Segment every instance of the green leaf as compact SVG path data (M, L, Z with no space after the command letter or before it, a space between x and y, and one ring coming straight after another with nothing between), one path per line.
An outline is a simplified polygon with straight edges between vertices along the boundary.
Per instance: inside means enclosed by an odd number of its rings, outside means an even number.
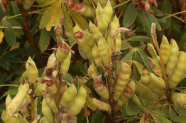
M2 95L0 99L1 99L9 94L10 95L16 95L18 91L18 88L16 87L14 88L12 88L7 91Z
M135 8L133 3L131 2L130 2L127 7L125 11L123 21L123 25L124 27L128 27L132 26L132 25L136 19L137 15L137 9Z
M22 27L20 23L14 19L10 18L12 19L8 19L8 22L14 27ZM16 36L20 36L24 35L24 33L23 29L14 29Z
M14 15L19 14L20 14L20 11L17 5L14 1L9 1L10 5L11 4L14 14Z
M131 49L123 58L122 61L126 62L127 61L132 60L133 52Z
M149 112L153 118L153 119L159 123L172 123L172 122L162 115L161 114L157 114L150 112Z
M140 62L134 61L133 62L137 68L140 74L142 74L144 69L144 66L139 63Z
M162 12L167 14L171 14L171 6L169 2L169 0L164 0L163 3L162 8ZM166 22L163 26L163 29L168 29L170 27L171 23L171 21L172 17L168 17L170 18L166 18Z
M50 38L50 32L48 31L44 28L42 29L41 30L41 35L39 40L39 44L41 52L44 52L49 44Z
M125 50L131 48L132 47L129 42L126 42L122 41L121 44L121 50Z
M0 66L4 68L4 69L8 71L9 70L9 66L8 62L5 61L1 59L0 62Z
M144 36L136 36L132 37L126 40L129 41L137 41L150 42L152 39L148 37Z
M103 113L99 110L97 110L95 115L94 115L92 123L105 123L105 119Z
M185 123L186 119L186 115L180 115L176 117L173 119L173 121L183 123Z
M151 7L153 11L154 11L156 16L159 17L163 17L159 19L160 18L157 18L158 22L162 24L166 23L166 18L165 18L163 13L157 8L155 7Z
M5 21L5 22L7 29L4 29L5 37L5 38L7 42L10 46L14 46L16 43L16 37L13 27L12 29L12 25L7 21Z
M2 57L3 60L7 62L20 63L22 62L22 60L16 57Z
M8 57L18 55L23 51L22 48L16 48L18 49L14 49L10 51L3 55L3 57Z
M185 43L186 39L186 32L185 32L182 37L180 41L179 42L179 46L183 46L186 42Z
M73 10L70 9L69 12L70 10L70 14L73 19L74 20L76 24L78 24L79 27L83 30L88 29L89 28L89 24L88 23L84 17L78 13L73 11Z
M73 77L68 73L67 72L63 78L63 80L68 81L66 82L71 83L73 79Z
M79 52L81 56L85 59L87 59L87 58L81 47L78 45Z

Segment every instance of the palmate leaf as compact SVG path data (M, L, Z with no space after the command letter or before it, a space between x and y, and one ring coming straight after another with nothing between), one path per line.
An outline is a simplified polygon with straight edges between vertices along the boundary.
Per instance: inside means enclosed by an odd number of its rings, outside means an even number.
M7 29L4 30L5 36L5 38L7 42L10 46L14 46L16 43L16 37L14 29L13 29L11 24L6 20L5 21L5 22Z

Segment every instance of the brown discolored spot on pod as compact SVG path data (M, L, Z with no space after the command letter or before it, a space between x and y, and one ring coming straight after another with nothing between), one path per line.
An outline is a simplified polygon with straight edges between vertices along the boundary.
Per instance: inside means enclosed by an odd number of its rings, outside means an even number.
M62 29L56 29L55 32L56 35L61 35L62 33Z
M74 0L66 0L67 6L70 8L72 8L75 4Z
M132 89L129 87L127 87L126 90L122 91L124 92L122 93L126 95L132 93Z
M54 83L53 80L48 80L41 78L37 78L37 81L41 83L41 84L45 84L46 82L47 87L52 87Z
M79 32L74 33L74 37L77 39L83 39L84 38L84 34L82 32L78 31Z

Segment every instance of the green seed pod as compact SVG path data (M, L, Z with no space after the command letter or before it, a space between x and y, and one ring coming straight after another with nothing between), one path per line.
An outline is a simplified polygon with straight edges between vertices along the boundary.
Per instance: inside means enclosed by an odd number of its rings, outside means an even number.
M35 83L34 86L34 95L37 96L41 96L42 95L41 90L42 84L40 83Z
M98 47L95 45L92 49L92 55L94 58L96 65L98 65L102 63L101 58L98 51Z
M186 104L186 94L184 93L176 93L172 94L172 98L171 96L172 102L175 104L173 105L180 106L185 106Z
M15 113L17 112L17 110L21 105L29 89L29 84L27 83L23 85L18 92L12 101L9 105L7 109L7 113L11 116Z
M103 10L103 13L99 22L98 23L98 28L103 35L105 35L106 31L107 27L108 29L108 24L110 23L113 12L113 9L109 0L108 0L106 5Z
M153 101L160 95L158 95L150 90L149 88L142 84L138 82L136 82L136 88L135 93L139 95L141 94L142 98L144 98L144 99L149 101Z
M34 84L36 82L36 78L38 75L38 70L35 63L30 56L29 59L27 61L26 65L26 69L28 73L28 79L30 84Z
M131 70L130 66L126 63L122 62L122 67L118 77L118 79L115 85L114 90L114 98L113 96L114 101L117 101L119 98L121 94L126 87L126 85L129 80L130 74L131 74Z
M152 59L149 57L147 57L150 63L151 67L155 74L159 76L160 77L162 77L162 70L160 66Z
M37 117L37 101L38 97L37 96L34 100L34 107L35 117Z
M186 53L182 51L181 50L178 61L173 71L168 78L169 86L171 89L175 88L179 83L182 79L185 73L186 69Z
M103 13L103 9L98 1L96 11L96 16L97 22L99 22L101 18L101 16Z
M80 32L76 32L74 35L75 38L78 44L81 48L82 50L86 55L90 62L93 62L94 60L93 56L92 55L92 48L88 46L86 42L85 36L82 32L78 31Z
M86 41L89 47L93 48L96 43L96 42L92 34L87 31L84 31L83 33L85 36Z
M130 79L128 85L127 83L127 87L123 92L119 98L116 105L115 105L113 110L114 112L118 112L123 106L133 95L135 91L136 86L135 83L134 79Z
M168 41L166 37L163 35L162 41L160 47L160 53L162 57L163 62L164 66L167 62L169 58L170 52L170 46Z
M49 98L45 98L46 102L53 112L56 114L58 113L58 108L55 103L54 101Z
M46 119L44 115L40 120L40 123L49 123Z
M3 110L3 113L1 115L1 119L6 123L19 123L19 122L16 117L10 116L9 115L6 111Z
M165 93L165 91L157 86L151 79L150 75L148 74L144 74L144 72L141 76L141 80L142 84L143 84L147 87L153 92L161 96L163 96Z
M39 119L40 119L40 115L36 115L34 119L31 123L38 123Z
M56 57L54 53L53 53L49 56L47 64L47 68L55 68L57 63L57 61Z
M176 64L178 56L179 48L175 40L173 39L171 39L170 54L168 61L166 65L166 74L169 75L173 70Z
M6 108L6 110L12 101L12 99L9 94L9 92L8 94L5 101Z
M154 47L151 43L148 43L147 45L147 49L151 56L154 62L155 61L159 66L160 64L160 62L156 51Z
M49 98L53 100L54 101L55 101L54 96L53 96L49 93L48 92L46 89L47 86L46 83L44 84L42 84L41 92L44 98Z
M39 5L43 5L47 0L36 0L36 1Z
M73 29L73 34L75 34L75 33L80 31L81 33L83 31L78 25L77 23Z
M21 112L24 116L24 118L29 117L30 117L30 114L28 110L28 106L26 106L22 108L21 111ZM26 95L25 97L22 104L26 104L24 103L28 102L28 99Z
M103 63L104 63L105 66L109 65L109 55L107 49L107 47L105 45L103 40L101 38L98 42L98 46L99 54L101 58Z
M96 28L95 24L93 24L90 20L89 23L89 27L93 35L94 38L97 42L101 39L99 38L103 38L102 34L101 33L97 27Z
M52 111L48 105L47 104L45 99L43 99L42 104L42 112L44 116L49 123L55 123L55 119Z
M80 88L77 96L72 103L68 106L67 111L72 115L70 116L74 117L80 112L84 105L86 101L87 93L87 91L81 86Z
M101 79L102 75L101 75L99 76L98 76L94 78L94 82L93 85L95 90L100 96L106 100L110 99L109 98L109 92L108 87L107 87L104 85L102 80Z
M28 123L25 118L24 118L19 114L18 113L17 119L19 123Z
M21 75L20 79L20 83L25 83L25 80L28 80L28 71L26 71Z
M56 54L56 57L60 63L61 63L65 60L68 55L70 51L70 50L69 46L65 43L61 43L58 47Z
M55 82L54 83L51 79L52 82L50 86L46 86L47 93L48 91L51 95L56 94L57 90L57 88Z
M112 49L114 49L113 45L114 46L112 35L113 36L116 30L120 27L119 20L116 16L117 15L115 15L111 23L110 24L110 29L109 36L112 43L111 42ZM119 33L116 37L116 52L120 51L121 47L121 34Z
M60 101L60 104L66 108L67 108L69 104L73 101L77 93L77 90L74 84L72 83L68 89L64 92Z
M59 73L63 73L64 74L61 78L62 81L62 78L65 74L66 73L68 72L70 66L71 56L71 52L70 52L67 57L61 64L60 68Z
M166 85L164 80L160 77L157 77L155 74L151 73L150 72L150 76L153 83L155 83L156 86L161 89L166 89Z
M22 4L24 9L25 10L29 10L35 1L36 0L23 0Z
M60 93L63 94L63 92L67 90L68 89L67 82L66 81L62 81L62 83L60 87Z
M61 39L62 37L62 31L63 33L62 28L60 24L61 23L57 23L54 28L54 32L56 36L57 39ZM47 31L50 31L52 29L50 28L46 28ZM52 25L49 27L53 26L55 25ZM48 22L47 26L49 24ZM51 23L50 22L50 24L51 24Z
M108 112L110 115L111 113L111 106L110 105L95 98L92 98L92 102L94 106L96 109Z
M88 71L89 78L90 77L94 79L97 75L98 77L98 73L96 69L96 68L93 63L89 66Z

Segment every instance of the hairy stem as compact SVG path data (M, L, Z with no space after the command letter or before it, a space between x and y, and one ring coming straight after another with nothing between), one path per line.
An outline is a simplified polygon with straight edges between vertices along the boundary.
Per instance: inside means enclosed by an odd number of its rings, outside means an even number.
M31 94L30 95L31 103L30 101L31 107L31 120L33 121L35 118L35 113L34 100L34 96L33 98L34 94L34 91L32 90ZM33 84L32 86L31 84L31 89L33 89Z

